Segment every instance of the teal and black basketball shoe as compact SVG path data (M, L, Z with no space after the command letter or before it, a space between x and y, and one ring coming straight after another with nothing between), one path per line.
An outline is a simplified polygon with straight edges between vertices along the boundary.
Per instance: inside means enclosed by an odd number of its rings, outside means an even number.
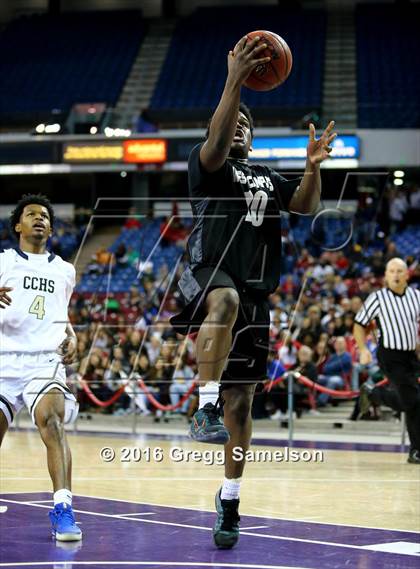
M75 522L73 511L71 506L64 503L60 504L57 504L51 512L49 512L49 516L52 526L52 533L56 540L61 541L78 541L82 539L82 532Z
M215 503L217 513L217 517L213 531L214 542L219 549L230 549L239 541L239 527L240 517L238 512L239 504L239 499L225 500L221 500L221 490L220 488L216 494Z
M226 444L229 440L230 436L228 431L221 421L219 412L216 406L211 403L207 403L204 407L200 409L193 415L190 427L190 435L193 440L204 443Z

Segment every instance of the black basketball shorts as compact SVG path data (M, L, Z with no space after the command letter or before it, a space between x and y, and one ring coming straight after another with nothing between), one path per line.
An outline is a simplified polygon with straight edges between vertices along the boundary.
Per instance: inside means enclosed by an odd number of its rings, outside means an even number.
M222 270L211 267L201 267L193 271L189 268L184 272L178 285L183 297L184 307L180 313L171 318L171 324L177 332L184 335L197 332L206 316L204 304L208 293L216 288L232 288L237 291L240 301L237 319L234 325L232 333L232 347L221 380L221 389L227 389L233 384L252 384L267 379L267 359L269 347L269 334L270 316L267 295L234 281L227 273Z

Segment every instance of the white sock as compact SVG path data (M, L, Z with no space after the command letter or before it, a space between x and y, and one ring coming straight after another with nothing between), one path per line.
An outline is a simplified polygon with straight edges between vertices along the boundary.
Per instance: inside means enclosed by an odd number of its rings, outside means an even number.
M205 386L199 387L199 407L200 409L209 403L215 404L218 398L219 394L219 384L214 381L208 381Z
M58 504L64 503L70 506L72 505L72 494L70 490L66 489L61 489L57 491L56 491L53 496L54 500L54 506Z
M242 478L230 479L224 478L221 494L221 499L225 500L239 499L240 486Z

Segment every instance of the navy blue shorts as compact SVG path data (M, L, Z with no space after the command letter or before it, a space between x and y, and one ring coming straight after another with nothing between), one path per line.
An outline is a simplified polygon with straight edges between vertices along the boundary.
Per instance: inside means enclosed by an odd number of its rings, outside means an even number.
M212 267L202 267L195 270L187 269L182 276L179 285L182 296L184 307L180 313L171 318L171 324L177 332L184 335L197 332L206 316L205 301L208 293L216 288L232 288L237 291L240 301L238 316L232 331L233 338L231 351L228 357L227 363L221 379L223 390L231 385L240 383L244 384L257 383L267 378L267 359L269 347L269 332L270 318L268 298L266 294L252 289L240 283L234 281L230 275L220 269L216 270Z

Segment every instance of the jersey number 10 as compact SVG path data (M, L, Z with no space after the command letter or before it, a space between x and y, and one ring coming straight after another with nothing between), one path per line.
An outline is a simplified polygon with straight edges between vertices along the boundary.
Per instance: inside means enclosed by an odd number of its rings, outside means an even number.
M254 195L251 191L244 192L245 198L247 203L248 211L244 221L251 222L253 226L259 226L263 223L265 210L268 202L268 197L266 193L262 190L258 190Z
M29 313L32 314L36 315L37 319L43 319L45 315L45 307L44 309L45 301L45 297L41 295L37 295L33 301L29 309Z

